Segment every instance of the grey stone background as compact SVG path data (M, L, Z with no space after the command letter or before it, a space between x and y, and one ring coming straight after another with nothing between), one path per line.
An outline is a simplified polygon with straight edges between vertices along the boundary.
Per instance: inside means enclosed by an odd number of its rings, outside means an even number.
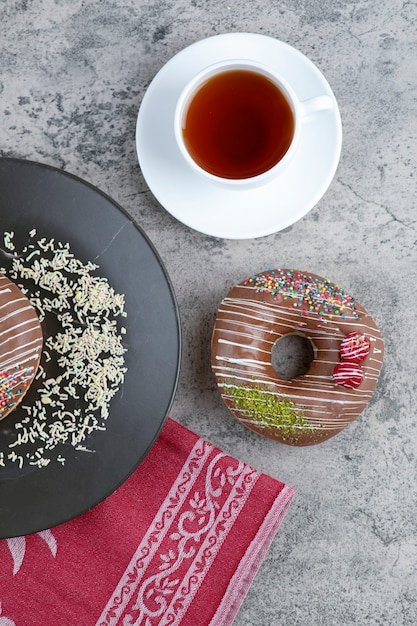
M417 144L417 3L403 0L238 0L1 0L0 13L0 154L40 161L80 176L112 196L136 219L156 245L175 286L183 327L183 362L178 392L172 410L172 416L219 447L296 488L296 496L236 619L236 626L411 626L417 624L417 518L416 331L417 223L415 211ZM136 117L141 100L153 76L176 52L199 39L219 33L243 31L261 33L286 41L308 56L323 71L339 102L345 138L339 168L327 193L307 216L283 232L256 240L228 241L209 238L178 223L156 202L143 179L137 163L134 140ZM209 339L218 303L233 284L270 266L302 268L333 279L359 300L378 322L386 343L386 356L381 379L370 406L354 424L335 438L318 446L300 449L277 445L248 431L233 420L220 399L209 366Z

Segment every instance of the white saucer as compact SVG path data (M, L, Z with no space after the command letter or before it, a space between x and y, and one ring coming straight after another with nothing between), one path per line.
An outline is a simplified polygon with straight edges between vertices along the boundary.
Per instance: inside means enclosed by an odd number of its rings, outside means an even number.
M307 57L287 44L263 35L244 33L234 33L214 36L197 42L178 53L155 76L142 101L136 126L136 148L142 173L151 191L163 207L178 220L191 228L211 236L232 239L247 239L269 235L290 226L315 206L330 185L340 158L342 135L340 114L333 92L323 75ZM182 158L174 138L174 113L177 100L183 88L192 77L206 66L230 58L250 58L276 69L290 83L301 101L327 93L334 101L334 107L315 116L312 121L304 125L297 152L285 171L279 177L258 188L241 190L229 189L210 182L189 167Z

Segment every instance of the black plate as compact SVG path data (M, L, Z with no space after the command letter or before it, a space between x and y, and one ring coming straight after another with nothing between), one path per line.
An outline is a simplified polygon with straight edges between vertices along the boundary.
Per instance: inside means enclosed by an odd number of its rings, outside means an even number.
M27 234L35 227L39 237L45 236L69 244L76 257L84 263L95 259L99 266L98 275L106 277L115 291L125 295L127 318L122 321L127 330L124 340L127 350L125 357L127 370L123 386L111 402L106 431L95 431L85 443L94 453L71 450L64 466L54 461L44 468L18 469L0 468L0 537L4 538L32 533L68 521L99 503L123 483L147 455L161 430L171 406L178 381L181 345L178 309L171 282L155 249L145 234L117 204L100 191L78 178L51 167L32 162L0 158L0 232L14 231L16 241L27 239ZM26 415L20 407L0 422L0 450L6 440L12 423ZM4 254L0 253L0 265L4 265Z

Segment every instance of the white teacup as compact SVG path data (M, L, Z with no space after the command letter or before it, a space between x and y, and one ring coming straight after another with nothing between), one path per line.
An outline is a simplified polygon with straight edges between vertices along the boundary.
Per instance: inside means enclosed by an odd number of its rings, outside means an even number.
M301 102L289 83L271 68L252 60L236 59L216 63L202 70L190 80L181 93L175 109L174 128L177 145L184 160L196 172L215 183L238 189L259 186L278 176L288 166L297 150L302 128L312 117L334 107L333 99L325 94ZM279 126L284 117L288 124Z

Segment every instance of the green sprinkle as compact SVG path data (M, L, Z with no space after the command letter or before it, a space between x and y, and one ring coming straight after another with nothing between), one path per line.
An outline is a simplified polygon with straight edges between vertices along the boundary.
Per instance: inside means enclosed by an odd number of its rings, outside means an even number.
M259 386L249 387L230 385L224 385L225 389L230 396L235 406L241 413L241 418L260 428L270 429L281 436L285 436L297 434L304 432L316 430L315 426L311 425L305 417L302 410L296 407L294 403L286 397L275 394L267 388L263 388Z

